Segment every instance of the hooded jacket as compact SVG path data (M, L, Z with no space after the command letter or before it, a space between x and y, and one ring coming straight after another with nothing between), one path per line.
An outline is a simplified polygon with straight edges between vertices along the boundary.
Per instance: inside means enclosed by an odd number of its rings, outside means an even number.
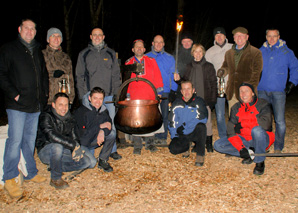
M105 44L102 49L98 49L90 43L87 48L86 48L80 52L78 58L76 68L76 85L78 92L79 99L82 99L84 95L94 87L101 87L105 92L107 96L111 96L116 95L121 84L121 79L120 68L116 56L115 51L110 48Z
M178 137L177 131L177 127L178 128L183 125L184 129L183 133L186 135L192 133L198 123L207 123L208 113L205 102L202 98L198 97L194 94L193 94L192 98L187 102L185 102L183 97L178 97L172 104L169 115L169 130L171 137L171 138Z
M230 118L227 124L227 136L230 143L239 151L243 148L245 148L241 139L239 136L241 136L248 141L252 140L251 131L256 126L261 126L267 133L269 137L269 145L267 149L272 145L275 139L275 135L272 131L272 113L271 106L266 100L262 99L258 99L256 94L252 102L246 104L241 101L235 104L231 109Z
M258 90L262 91L275 92L284 92L288 78L288 68L289 70L289 81L296 85L298 84L298 61L293 52L293 51L288 48L285 41L279 39L275 45L271 46L266 41L260 49L262 53L263 59L263 67L261 79L258 86Z
M82 105L76 110L74 114L76 122L76 129L80 138L80 144L89 147L91 144L97 137L100 130L103 130L106 136L110 134L111 130L110 130L106 128L101 129L99 125L106 122L110 122L112 125L112 121L109 115L109 113L107 109L104 104L103 104L99 110L96 110L96 108L92 106L88 99L90 92L86 93L88 94L85 94L82 100Z
M225 53L232 48L233 44L229 43L228 44L228 39L226 39L225 42L224 46L220 47L220 46L216 44L216 41L214 41L214 46L210 47L206 52L205 57L208 62L212 63L216 71L222 66L224 59ZM227 82L228 78L228 74L226 77L225 75L225 82ZM220 78L216 79L219 80L219 79Z
M176 91L178 87L177 83L174 80L175 64L175 60L173 56L168 53L164 51L164 49L160 52L156 52L152 46L152 51L146 54L148 56L155 59L157 63L161 73L163 81L163 92L165 93L169 93L171 90Z
M128 65L136 63L143 63L144 69L144 73L140 75L138 75L138 77L147 79L148 80L153 84L158 94L161 94L163 91L163 81L158 65L155 60L155 59L148 56L144 55L140 62L135 56L134 56L128 59L125 63L125 65ZM127 93L129 93L132 100L154 100L156 99L153 88L147 83L142 81L134 81L129 84L128 88ZM131 77L131 78L135 78L137 74L133 73L132 72Z

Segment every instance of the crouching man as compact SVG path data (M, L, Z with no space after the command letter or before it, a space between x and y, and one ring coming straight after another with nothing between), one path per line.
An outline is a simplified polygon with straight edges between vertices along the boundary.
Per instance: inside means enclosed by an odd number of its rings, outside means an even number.
M58 189L65 189L70 185L61 178L63 172L68 172L94 167L95 165L92 166L89 158L84 153L79 143L79 139L75 132L75 128L76 124L75 120L69 111L69 97L64 93L58 93L54 96L51 109L47 112L42 113L39 118L39 122L36 145L38 155L42 163L46 164L50 166L51 178L50 185Z
M88 156L91 160L91 161L96 163L96 159L94 156L94 149L102 145L103 145L100 153L98 159L98 168L102 169L106 172L112 172L113 169L108 162L109 157L111 154L113 146L116 136L116 132L112 128L112 121L109 115L109 113L103 102L105 95L104 90L99 87L94 87L91 91L84 95L82 101L82 105L76 111L74 115L77 123L77 130L78 130L82 147L87 148L90 152L88 150Z
M183 81L181 84L181 89L182 97L177 97L173 104L172 104L169 116L169 129L171 137L171 141L169 145L169 149L172 154L178 154L189 151L191 142L195 143L196 160L195 163L196 166L203 166L204 162L205 151L206 133L206 124L208 116L208 112L206 107L205 102L202 98L196 96L195 91L191 82L189 81Z
M272 131L272 112L270 104L265 99L258 99L251 84L246 83L242 83L239 88L240 101L231 108L230 118L227 125L227 136L216 141L214 145L214 149L219 152L243 158L242 164L250 164L254 161L256 165L252 173L256 175L261 175L264 173L265 165L265 157L261 156L255 157L254 160L251 159L248 150L249 148L253 149L256 154L263 153L272 145L275 139L275 135Z

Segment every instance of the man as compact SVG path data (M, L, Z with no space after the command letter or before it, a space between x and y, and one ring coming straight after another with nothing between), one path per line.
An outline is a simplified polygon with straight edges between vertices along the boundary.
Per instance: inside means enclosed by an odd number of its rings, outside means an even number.
M39 120L39 124L36 145L38 155L42 163L49 165L49 169L51 173L51 178L50 185L58 189L64 189L70 186L61 178L63 172L67 172L85 169L86 168L94 168L96 161L92 165L89 158L84 153L86 152L79 146L79 138L75 132L75 121L69 110L69 97L64 93L57 93L53 99L52 106L50 110L41 114Z
M175 60L173 56L166 52L165 53L164 47L165 45L163 37L160 35L156 35L152 43L152 48L151 52L147 53L146 55L155 59L157 63L161 73L163 82L163 92L161 96L163 99L160 104L163 119L164 131L163 133L159 133L155 135L156 139L156 143L161 144L167 144L168 125L169 97L169 93L173 93L177 90L178 86L176 82L174 81L175 69Z
M194 87L190 81L182 81L181 85L181 89L182 97L178 97L173 103L169 115L169 130L171 137L171 141L169 147L170 152L173 154L179 154L188 151L192 142L195 142L195 149L196 155L195 166L203 166L204 164L205 149L206 135L207 135L206 124L208 116L208 113L205 102L202 98L196 96Z
M193 39L192 35L188 32L186 32L182 34L181 39L181 46L179 46L178 53L178 57L177 68L181 79L182 78L183 78L187 66L193 59L192 54L191 56L191 51L193 43ZM176 53L175 51L173 55L176 57Z
M249 37L247 29L242 27L238 27L232 31L234 38L235 43L230 50L226 52L224 61L221 67L217 73L217 77L223 77L229 74L227 83L226 94L229 106L229 113L233 105L238 102L239 98L239 86L242 82L246 82L252 85L256 91L258 85L260 76L262 69L263 64L262 55L261 51L250 44L248 40Z
M265 99L258 99L254 91L254 87L248 83L241 83L239 89L240 101L232 107L229 120L227 126L227 136L216 141L214 145L214 149L219 152L243 158L242 164L250 164L254 161L256 165L252 174L261 175L264 173L265 165L265 157L258 156L251 160L248 150L249 148L254 149L255 154L264 153L271 146L274 141L274 134L272 131L272 113L270 104Z
M293 51L288 48L285 41L281 40L279 31L276 29L270 29L266 31L266 38L267 40L260 49L262 53L264 64L261 78L260 82L258 86L258 91L259 97L264 99L271 103L273 109L274 117L276 124L274 149L276 153L280 153L284 147L284 140L286 131L285 116L285 110L286 96L298 83L298 61L293 52ZM289 79L287 84L288 74L289 69Z
M105 91L106 95L104 102L112 101L114 95L116 95L121 84L121 77L119 65L116 56L115 51L109 48L104 41L105 36L101 28L96 28L92 30L90 37L91 42L88 47L83 50L79 53L78 59L76 67L76 74L78 95L80 100L82 100L83 96L94 87L100 87ZM113 120L115 116L115 106L112 102L108 104L105 104L109 112L110 117ZM111 156L115 161L122 158L117 152L116 139L115 141ZM112 127L115 131L115 127L113 123Z
M71 105L74 100L75 96L74 83L72 67L72 62L69 56L64 52L62 50L61 44L63 40L62 32L57 28L50 28L47 33L47 40L48 44L46 49L42 50L45 59L46 65L49 75L49 95L48 106L53 102L52 97L60 91L66 93L69 97ZM66 91L61 90L60 84L62 87L62 79L66 79Z
M143 54L147 50L145 49L143 40L138 39L133 42L133 46L132 51L134 54L134 56L128 59L125 63L125 65L131 65L129 64L139 63L144 66L144 71L138 75L138 77L147 79L154 85L156 89L158 94L161 95L163 91L163 86L162 77L158 66L154 58L151 58ZM150 85L142 81L135 81L130 83L127 92L130 96L130 100L138 100L136 99L145 100L155 100L155 95L153 90ZM146 148L152 152L159 151L154 144L154 134L156 133L146 134L146 137L143 137L146 143ZM133 153L139 155L141 154L142 145L142 136L138 135L133 136L134 145L134 149ZM131 78L137 77L135 73L132 73Z
M217 70L221 67L224 60L225 53L232 48L232 44L228 43L228 39L226 37L226 33L225 29L221 27L218 27L213 30L214 39L214 46L210 47L206 52L205 56L206 60L214 65L215 70ZM217 96L217 101L215 106L216 114L217 125L219 137L222 138L226 136L226 131L225 110L226 97L221 97ZM226 83L228 79L228 75L227 74L224 79ZM225 85L225 89L226 91L226 87Z
M39 115L43 107L46 106L48 94L48 75L42 53L40 49L40 44L34 39L36 34L36 25L31 19L24 19L18 29L19 34L18 39L3 46L0 51L0 86L5 95L6 113L7 111L9 129L8 130L8 138L6 142L4 158L4 164L3 168L4 172L3 181L5 181L5 188L11 197L21 197L24 191L16 184L15 179L19 174L18 165L20 158L20 152L22 149L26 163L28 175L25 179L38 183L46 180L45 178L38 175L35 161L33 156Z
M116 132L112 128L112 121L109 115L109 113L103 102L105 95L104 90L98 87L95 87L88 93L83 97L82 103L83 105L78 108L75 113L75 117L77 124L77 129L79 133L80 140L80 144L90 150L91 154L87 156L96 163L96 160L94 156L94 149L102 145L104 145L99 155L98 160L98 167L102 169L106 172L110 172L114 170L113 169L108 162L107 162L111 153L116 136Z

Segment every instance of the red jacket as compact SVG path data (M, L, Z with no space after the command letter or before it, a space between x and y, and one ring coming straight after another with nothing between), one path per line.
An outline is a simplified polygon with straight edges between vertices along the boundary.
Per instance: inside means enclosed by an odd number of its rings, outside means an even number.
M163 89L163 83L161 74L159 68L155 59L149 57L145 55L144 55L140 62L145 64L144 65L144 74L142 75L138 75L138 77L147 79L148 80L154 85L158 93L160 93ZM153 90L149 84L145 82L141 81L135 81L130 83L128 89L127 93L131 94L130 95L131 100L156 100L155 95ZM125 65L127 65L135 63L139 63L139 61L134 57L132 57L126 61ZM137 74L133 73L132 72L131 77L131 78L135 78Z
M227 126L227 131L228 139L235 148L239 151L243 148L245 148L239 135L245 138L247 141L252 140L251 132L252 128L256 126L260 126L266 131L269 136L269 146L265 149L267 149L272 145L275 140L275 136L272 130L272 112L270 104L264 99L258 99L256 95L252 103L246 104L239 102L234 105L231 110L230 117ZM239 123L241 126L240 128Z

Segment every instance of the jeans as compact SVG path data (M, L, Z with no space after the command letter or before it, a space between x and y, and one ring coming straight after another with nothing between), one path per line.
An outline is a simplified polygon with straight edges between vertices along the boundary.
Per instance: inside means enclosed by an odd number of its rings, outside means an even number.
M226 98L223 97L223 98L218 97L217 100L217 102L215 106L216 113L216 117L218 130L219 137L222 138L227 136L227 130L225 118L225 106Z
M239 135L242 141L244 146L248 149L252 147L254 148L256 154L266 153L266 148L268 147L269 143L269 137L265 130L261 127L257 126L252 129L251 136L252 134L252 140L248 141L246 139ZM221 138L214 143L214 149L218 152L235 156L240 157L240 154L238 150L231 144L227 138L228 137L223 137L225 138ZM258 156L254 158L254 162L257 163L263 162L266 158L263 156Z
M199 156L205 156L205 147L207 131L206 125L202 123L198 123L200 124L197 124L193 132L187 135L179 135L179 137L174 137L170 143L169 145L169 149L172 154L179 154L188 151L190 147L190 142L196 142L195 151Z
M162 100L160 104L162 117L163 121L164 128L164 132L163 133L159 133L155 135L156 138L161 139L167 139L168 131L168 121L169 105L168 107L169 103L168 96L169 98L169 93L164 93L163 92L162 97L167 99Z
M87 168L92 168L90 160L86 155L81 159L77 162L72 159L72 154L71 150L64 148L63 145L56 143L52 143L45 146L39 151L38 155L42 163L49 165L50 165L51 177L52 180L57 180L61 179L63 171L64 172L66 172L75 171Z
M102 159L103 160L108 160L110 155L112 152L112 150L116 136L116 133L113 129L110 134L107 136L106 136L102 146L103 146L100 153L98 158ZM89 158L91 162L91 165L95 165L92 168L96 165L97 160L94 156L94 150L99 147L97 143L97 142L96 138L94 141L89 144L91 145L87 147L83 146L82 147L85 151L85 153Z
M4 164L3 169L4 173L3 177L3 181L11 179L16 177L19 175L18 164L20 160L20 151L22 150L26 163L26 167L28 172L28 176L23 179L32 179L36 175L38 171L36 167L36 163L34 159L34 155L35 143L37 132L38 121L40 112L32 113L28 113L10 109L7 109L8 123L9 127L8 130L8 137L6 141L4 156Z
M116 133L116 129L114 123L114 118L116 113L115 108L115 107L114 103L108 103L106 104L105 102L108 101L113 101L113 96L107 96L104 98L104 104L108 110L109 112L109 114L112 120L112 128ZM111 154L112 153L117 152L116 138L115 136L114 144L112 150Z
M272 105L275 123L276 123L275 137L274 148L276 150L282 150L284 147L284 141L286 132L285 113L286 96L285 92L274 92L258 91L258 94L259 98L262 98L268 101Z

